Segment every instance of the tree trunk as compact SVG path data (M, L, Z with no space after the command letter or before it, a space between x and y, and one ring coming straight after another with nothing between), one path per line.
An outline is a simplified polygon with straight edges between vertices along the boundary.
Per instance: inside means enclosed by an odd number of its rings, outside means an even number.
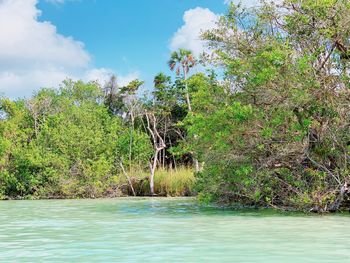
M134 118L133 113L131 110L130 112L132 124L130 128L130 134L129 151L129 172L131 172L131 168L132 156L132 146L133 140L134 124Z
M200 165L198 160L195 158L193 158L194 163L195 167L195 169L196 173L200 172L201 168L200 170Z
M344 200L345 194L346 196L349 192L350 191L349 186L347 183L344 183L344 185L342 185L339 191L339 194L335 201L331 204L327 210L331 212L335 212L338 211Z
M159 151L157 150L156 149L155 154L153 160L153 164L151 161L150 166L150 195L154 196L155 195L154 186L154 177L157 164L157 159Z
M35 135L36 139L38 136L38 132L39 134L38 129L38 125L37 118L35 115L34 120Z
M134 189L130 178L126 172L122 163L121 161L120 163L120 167L121 165L122 170L128 181L128 183L133 194L133 196L136 196L135 190Z
M163 151L162 162L162 168L165 169L165 165L166 153L166 148L164 147L165 148L161 151ZM164 143L166 141L167 127L167 121L165 121L165 125L163 139Z
M192 112L191 104L190 99L189 93L187 85L187 83L185 84L186 88L186 100L188 107L188 111L191 112Z
M173 154L172 155L174 166L175 171L177 171L177 167L176 160ZM168 137L169 139L169 144L171 148L172 146L172 145L170 137Z
M185 89L186 95L185 93L186 98L186 102L188 107L188 112L192 112L192 109L190 100L189 89L188 91L187 76L185 68L183 71L184 73Z
M188 112L190 113L192 112L192 108L191 105L189 92L188 88L187 79L186 69L185 68L183 69L185 85L186 95L186 100L188 108ZM195 168L196 173L200 172L200 168L199 163L197 159L193 157L193 160ZM196 135L195 136L196 138Z
M157 164L159 160L158 159L159 152L161 152L166 146L166 145L163 139L159 134L159 133L157 129L157 120L154 114L148 113L146 112L145 116L147 121L147 129L149 132L153 140L153 144L155 152L154 156L153 157L153 163L151 160L150 165L150 193L151 195L155 195L154 186L154 177Z

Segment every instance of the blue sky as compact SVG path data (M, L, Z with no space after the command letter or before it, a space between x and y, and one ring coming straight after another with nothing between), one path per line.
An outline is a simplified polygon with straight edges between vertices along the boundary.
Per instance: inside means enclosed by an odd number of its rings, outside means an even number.
M64 4L58 4L54 5L45 1L41 1L38 6L43 12L40 21L50 20L56 26L59 33L70 36L85 43L85 47L93 56L93 61L96 67L105 67L117 69L121 73L126 74L131 70L139 70L145 74L153 74L157 71L164 69L165 64L169 54L169 45L174 33L183 25L183 16L185 11L199 7L208 8L215 13L223 13L226 7L222 0L144 0L138 1L116 0L82 0L78 1L68 1Z
M0 0L0 93L11 98L28 97L41 87L58 87L62 80L66 78L89 80L98 80L101 84L112 74L116 74L122 86L136 77L146 81L146 88L150 89L154 75L161 71L170 74L166 65L170 52L180 47L190 49L196 54L204 50L203 44L198 37L200 30L214 27L218 15L224 13L227 7L224 0L143 0L136 1L121 0Z

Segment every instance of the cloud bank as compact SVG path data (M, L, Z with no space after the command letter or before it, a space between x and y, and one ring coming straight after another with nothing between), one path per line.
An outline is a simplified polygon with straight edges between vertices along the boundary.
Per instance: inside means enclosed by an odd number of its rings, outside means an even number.
M36 8L37 0L0 0L0 26L1 30L0 39L0 92L10 97L22 97L29 96L36 90L42 87L56 87L66 78L89 80L96 80L103 82L114 72L110 69L100 68L101 69L93 68L91 64L91 55L86 51L83 43L71 37L62 35L58 33L56 27L48 21L42 22L37 19L42 12ZM130 74L119 79L129 79L138 75L137 73ZM63 2L63 0L49 0L56 2Z
M187 10L184 14L183 19L184 23L182 27L178 29L176 33L173 36L170 42L170 48L172 51L180 48L184 48L192 51L197 56L205 50L205 42L200 39L201 32L205 31L214 27L219 16L207 8L196 7L198 8Z
M221 14L216 14L207 8L197 7L196 8L187 10L183 16L183 21L184 23L171 38L169 47L171 51L176 50L180 48L184 48L190 50L197 56L203 52L203 51L207 51L205 41L201 40L200 36L202 32L210 29L215 28L217 22ZM224 0L223 3L226 4L233 3L237 4L241 3L245 7L256 7L262 4L259 0ZM284 0L267 0L276 4L280 4Z

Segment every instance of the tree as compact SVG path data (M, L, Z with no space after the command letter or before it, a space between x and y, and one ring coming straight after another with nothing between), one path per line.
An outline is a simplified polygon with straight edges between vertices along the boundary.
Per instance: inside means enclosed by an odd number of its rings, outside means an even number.
M349 117L349 77L347 53L350 30L344 23L349 20L350 6L348 1L301 1L289 0L278 6L274 4L266 4L259 8L247 10L243 10L232 4L227 14L218 21L217 28L204 33L203 38L208 41L214 55L212 62L224 67L224 82L220 85L205 85L192 95L195 111L192 118L191 134L198 134L197 152L205 153L206 169L199 179L199 189L204 196L235 202L283 207L294 207L319 211L333 211L338 209L348 194L349 170Z
M70 198L79 197L99 197L116 194L120 185L118 174L122 173L120 160L127 160L130 155L130 150L132 146L131 166L142 162L146 167L150 158L152 148L149 136L140 129L136 128L131 133L129 123L125 125L120 114L111 114L110 107L103 102L104 92L97 83L88 83L69 81L65 81L59 90L49 89L43 89L30 99L14 101L6 99L0 99L0 109L5 117L0 123L0 198L32 197L59 198L66 197ZM130 135L134 139L130 143Z
M123 102L123 97L120 91L120 89L117 82L117 77L113 75L110 79L106 84L103 90L104 92L104 103L108 109L109 113L112 115L122 115L123 107L124 103Z
M191 105L190 96L188 88L187 79L189 72L190 69L195 66L197 62L196 61L191 51L183 49L180 49L177 51L172 52L170 59L168 62L168 65L171 70L175 70L177 76L182 76L184 82L185 88L185 95L188 108L188 111L191 112L192 110Z
M160 135L158 131L157 124L158 126L158 121L154 113L150 112L146 110L145 112L145 116L147 123L147 129L153 141L154 153L153 157L150 162L150 193L151 195L155 195L154 184L154 179L155 171L157 167L158 156L159 152L163 150L166 146L166 145L163 139Z
M125 109L126 107L126 112L128 116L129 116L131 121L130 129L130 133L129 154L129 170L131 170L132 156L133 134L134 134L135 126L135 120L137 112L137 111L141 112L141 108L139 104L140 104L137 98L136 97L136 93L139 88L144 84L144 82L137 79L136 79L132 81L126 86L121 89L121 93L123 94Z
M185 90L185 95L186 101L188 108L188 113L192 112L191 100L190 99L190 94L187 81L189 70L196 65L197 62L193 56L191 51L183 49L180 49L177 51L172 52L170 60L168 61L168 65L171 70L175 70L177 76L182 76L184 82ZM198 159L197 158L193 158L194 166L195 164L195 169L197 173L201 170ZM194 135L194 139L196 139L198 135Z

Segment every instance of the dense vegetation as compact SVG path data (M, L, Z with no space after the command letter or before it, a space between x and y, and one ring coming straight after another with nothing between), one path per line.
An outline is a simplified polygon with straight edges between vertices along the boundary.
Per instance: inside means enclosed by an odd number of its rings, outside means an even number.
M153 146L158 147L158 142L173 140L173 145L177 145L177 138L172 139L170 132L163 131L161 125L166 125L168 119L183 115L181 104L177 104L180 114L167 112L163 104L164 111L158 114L155 110L157 104L163 103L160 99L154 103L149 101L142 102L135 95L137 88L143 83L137 80L133 81L126 87L118 88L115 77L102 89L97 83L89 83L65 81L59 90L53 89L42 89L31 99L12 101L5 99L1 100L2 119L0 123L1 144L0 149L0 196L4 198L25 196L54 198L118 196L126 185L128 189L123 193L148 194L149 180L141 177L149 165L153 166L153 158L163 170L171 164L178 164L175 155L169 163L164 150L155 155ZM157 179L156 192L163 194L173 194L180 195L189 193L193 180L193 173L177 166L175 171L170 172L166 182ZM168 188L174 178L178 178L178 184L184 184L182 189L177 189L178 185ZM155 145L152 144L151 136L155 136ZM163 91L159 88L159 94L164 95ZM177 165L185 165L183 161ZM158 118L163 118L161 124ZM137 185L142 181L142 185Z
M135 80L125 87L119 87L114 76L103 88L97 83L88 83L65 81L59 90L43 89L28 100L11 101L5 98L1 99L0 142L0 196L4 198L22 196L53 197L90 197L113 196L126 185L130 194L158 194L183 195L193 193L192 184L202 200L284 208L289 207L319 211L336 211L345 205L349 194L350 134L350 70L350 3L346 0L286 0L282 5L266 4L254 9L243 9L232 4L215 29L203 33L203 39L207 41L210 51L201 57L203 73L192 74L191 69L200 62L190 52L182 49L171 54L169 68L175 71L175 80L161 73L154 78L154 88L149 96L142 96L137 92L143 81ZM191 170L184 168L194 166L196 178L195 183Z
M191 133L198 135L197 153L201 153L206 163L206 168L200 178L200 191L210 197L220 198L229 201L280 207L294 207L319 211L335 211L343 204L348 193L350 153L350 110L350 84L349 79L350 45L350 2L346 0L323 0L319 1L307 0L287 0L280 6L266 4L259 9L247 11L231 6L228 14L219 21L218 28L204 34L214 52L214 62L223 67L227 85L208 85L197 92L194 96L195 113L192 119Z

